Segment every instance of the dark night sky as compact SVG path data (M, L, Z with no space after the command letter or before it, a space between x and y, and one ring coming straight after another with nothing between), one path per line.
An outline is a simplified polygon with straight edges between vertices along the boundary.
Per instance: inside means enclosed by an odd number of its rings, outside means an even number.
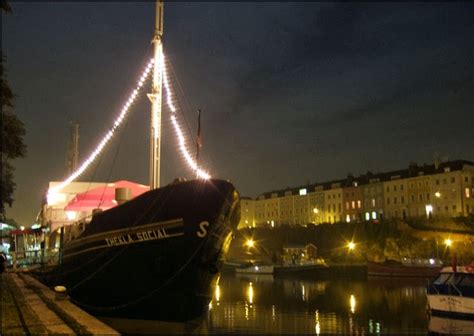
M452 159L474 159L474 3L383 4L379 3L192 3L165 3L165 52L172 63L185 95L180 95L186 118L194 133L197 108L203 109L204 149L203 159L213 176L232 180L243 195L254 196L265 191L356 174L402 168L410 161L432 163L435 154ZM74 119L81 123L80 157L89 153L115 118L143 67L151 56L150 42L154 23L154 6L153 2L87 3L11 3L13 14L2 15L2 49L7 58L8 81L17 96L15 110L27 127L28 158L16 160L16 202L7 215L28 226L33 222L48 182L65 177L65 160L69 120ZM148 184L148 135L149 103L143 95L134 108L123 131L117 134L106 155L83 176L83 180L109 180L128 179ZM177 176L191 176L176 150L176 143L165 112L163 149L162 183L167 183Z

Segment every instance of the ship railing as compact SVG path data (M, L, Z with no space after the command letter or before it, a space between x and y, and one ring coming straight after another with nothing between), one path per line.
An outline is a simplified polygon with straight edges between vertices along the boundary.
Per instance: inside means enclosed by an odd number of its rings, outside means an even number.
M433 292L430 290L434 290L438 296L440 293L440 292L437 287L438 286L436 286L432 284L429 285L430 291L428 292Z
M463 296L462 293L462 291L458 289L456 285L454 284L450 284L451 287L455 289L455 290L458 294L459 296Z

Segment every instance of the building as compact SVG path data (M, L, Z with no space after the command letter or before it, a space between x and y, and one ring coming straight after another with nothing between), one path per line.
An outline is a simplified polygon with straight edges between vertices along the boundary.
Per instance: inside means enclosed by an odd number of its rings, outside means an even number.
M240 201L241 211L241 218L238 227L238 229L250 227L254 227L256 226L255 219L255 205L256 201L248 197L241 197L241 203Z
M259 195L253 204L254 214L252 219L248 199L244 199L244 204L242 218L253 226L268 225L272 226L285 225L299 225L362 221L374 221L384 218L435 218L465 216L474 213L474 163L466 160L458 160L426 165L409 164L409 168L379 173L368 172L356 177L351 175L343 179L272 191Z
M363 220L363 215L365 207L364 204L364 189L362 185L361 181L356 180L350 175L348 178L345 189L343 187L343 217L346 222L357 221Z
M332 223L339 222L343 220L343 212L342 208L343 200L342 194L343 195L342 182L334 182L332 183L328 183L328 187L324 189L326 189L324 194L325 196L326 214L326 218L325 222Z
M387 179L384 183L384 207L387 218L406 218L408 215L409 194L408 191L408 180L406 175L404 171L398 171L400 172L395 172L389 176L387 176Z

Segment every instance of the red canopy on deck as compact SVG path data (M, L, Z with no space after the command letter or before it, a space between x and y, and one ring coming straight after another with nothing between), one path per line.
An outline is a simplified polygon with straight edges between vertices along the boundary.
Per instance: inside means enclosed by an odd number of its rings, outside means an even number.
M115 189L120 188L127 188L131 190L131 197L134 198L149 190L148 186L128 181L122 180L112 183L110 183L102 187L98 187L76 195L68 204L65 208L66 211L89 211L97 208L108 209L116 206L117 202L115 199Z

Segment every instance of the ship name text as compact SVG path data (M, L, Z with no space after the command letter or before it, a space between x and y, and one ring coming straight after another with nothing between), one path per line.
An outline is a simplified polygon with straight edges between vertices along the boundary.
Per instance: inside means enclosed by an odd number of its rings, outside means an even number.
M105 239L107 246L113 246L124 245L132 243L151 240L164 239L170 237L164 228L163 229L159 229L143 231L138 232L129 234L125 234L111 237Z

